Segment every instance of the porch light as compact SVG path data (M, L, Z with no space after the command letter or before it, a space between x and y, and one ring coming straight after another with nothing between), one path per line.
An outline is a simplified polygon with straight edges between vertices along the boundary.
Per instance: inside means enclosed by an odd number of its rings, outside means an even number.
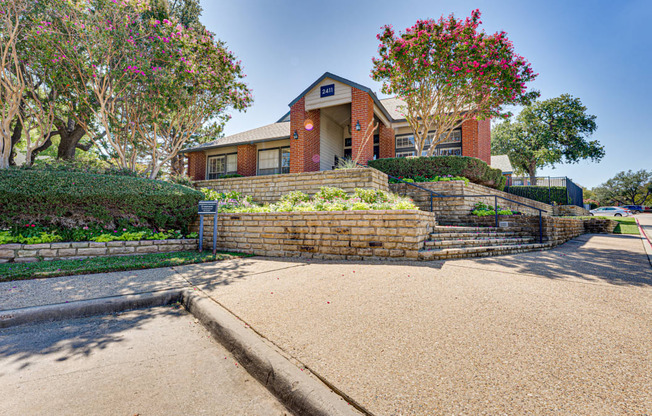
M293 137L296 141L298 138L298 133L296 129L293 134Z
M360 131L361 130L361 126L359 122L359 119L356 123L355 129L356 131Z
M309 119L308 119L304 122L304 126L307 131L311 131L314 127L314 123Z

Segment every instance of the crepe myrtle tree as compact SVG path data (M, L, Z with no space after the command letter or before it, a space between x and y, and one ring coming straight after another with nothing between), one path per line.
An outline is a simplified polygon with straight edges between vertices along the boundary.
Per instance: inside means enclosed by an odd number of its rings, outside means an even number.
M504 116L502 106L529 102L539 95L536 91L527 91L525 84L537 78L530 65L523 57L516 54L512 44L504 31L489 35L479 29L481 12L475 9L469 17L463 20L451 15L434 20L418 20L415 25L397 34L391 26L385 26L377 37L380 42L378 51L379 57L373 58L372 79L383 82L382 91L387 94L395 94L404 101L403 114L414 132L417 154L421 155L426 145L431 144L426 155L431 156L437 143L447 140L454 129L469 119L487 119ZM434 132L432 140L427 142L430 131Z
M95 122L103 136L97 143L119 167L134 170L144 163L150 165L149 174L155 176L163 164L175 156L188 138L204 124L216 119L229 108L243 109L251 103L251 94L244 83L241 65L223 43L215 41L212 34L204 30L185 26L171 19L146 18L149 5L146 1L132 0L115 1L103 0L87 0L81 3L62 7L57 20L42 31L51 46L51 63L60 67L63 81L93 114ZM94 127L79 118L88 133ZM208 104L207 96L214 100Z
M22 21L30 5L27 0L0 0L0 169L8 168L13 145L12 139L13 125L18 122L21 114L22 101L26 88L22 65L20 60L19 45L21 39L25 34L25 27Z
M252 101L252 95L243 80L244 76L241 64L223 42L215 40L213 34L205 30L187 29L181 24L166 20L160 22L156 20L151 23L158 27L159 35L150 38L152 45L147 48L151 55L152 70L138 95L132 103L139 103L139 116L135 117L139 136L149 155L148 175L152 178L156 178L163 166L171 162L185 144L205 131L216 131L212 126L221 125L230 117L225 112L230 109L244 110Z

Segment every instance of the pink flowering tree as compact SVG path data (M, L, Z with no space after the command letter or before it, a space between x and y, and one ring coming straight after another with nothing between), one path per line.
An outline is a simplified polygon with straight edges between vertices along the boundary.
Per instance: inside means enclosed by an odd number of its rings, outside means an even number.
M477 29L481 23L479 10L475 10L468 19L457 19L452 15L435 20L419 20L403 33L396 33L391 26L385 26L377 37L380 43L377 57L373 58L372 78L383 83L382 91L387 94L395 94L406 103L401 108L407 121L414 132L417 155L421 155L425 148L429 144L427 155L432 156L437 144L448 139L452 131L468 119L485 119L508 116L502 111L505 105L526 104L539 95L536 91L527 91L526 84L536 78L527 60L515 53L513 45L504 32L489 35Z
M51 64L61 74L57 78L81 104L92 112L93 123L78 119L88 133L102 132L94 138L106 155L120 167L135 170L140 166L146 166L150 176L155 177L165 163L174 158L187 140L203 126L219 119L230 108L242 110L251 103L251 95L242 80L243 76L240 65L222 43L216 42L211 34L196 28L188 28L171 20L158 21L150 15L148 2L139 0L85 0L74 5L64 4L36 35L42 36L50 54L48 58Z
M0 169L8 168L13 145L12 140L12 125L20 116L22 98L26 89L26 85L23 73L23 67L20 61L19 43L25 32L21 19L28 7L27 1L19 0L0 0Z

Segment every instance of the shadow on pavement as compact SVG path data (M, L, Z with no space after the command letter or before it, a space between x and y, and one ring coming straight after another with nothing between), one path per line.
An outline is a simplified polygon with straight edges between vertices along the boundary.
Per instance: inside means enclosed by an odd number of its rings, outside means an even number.
M110 344L119 343L124 340L122 333L128 330L139 329L147 322L162 316L182 316L186 311L178 304L167 306L88 318L83 318L24 325L0 329L0 360L3 364L2 368L13 367L22 370L30 366L34 358L51 355L57 355L56 362L66 361L77 357L88 356L95 350L105 349ZM5 371L0 370L0 378Z
M652 286L652 269L648 266L647 257L644 251L636 250L641 243L639 236L607 235L583 235L551 250L507 256L482 258L474 261L478 266L488 266L492 268L504 268L513 273L531 274L552 279L576 278L592 282L605 282L617 285L646 286Z

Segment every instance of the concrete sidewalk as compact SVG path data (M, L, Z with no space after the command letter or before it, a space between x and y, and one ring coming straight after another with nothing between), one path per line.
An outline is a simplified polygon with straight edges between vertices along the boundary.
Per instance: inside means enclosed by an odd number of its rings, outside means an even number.
M652 213L644 213L636 216L640 227L642 230L644 235L641 235L644 239L643 243L648 256L649 262L652 267Z
M317 262L254 258L155 270L0 283L0 310L176 287L197 287L219 302L292 357L320 375L375 414L592 414L647 414L652 410L652 273L640 238L631 236L585 235L550 251L499 257L440 262L398 264Z

